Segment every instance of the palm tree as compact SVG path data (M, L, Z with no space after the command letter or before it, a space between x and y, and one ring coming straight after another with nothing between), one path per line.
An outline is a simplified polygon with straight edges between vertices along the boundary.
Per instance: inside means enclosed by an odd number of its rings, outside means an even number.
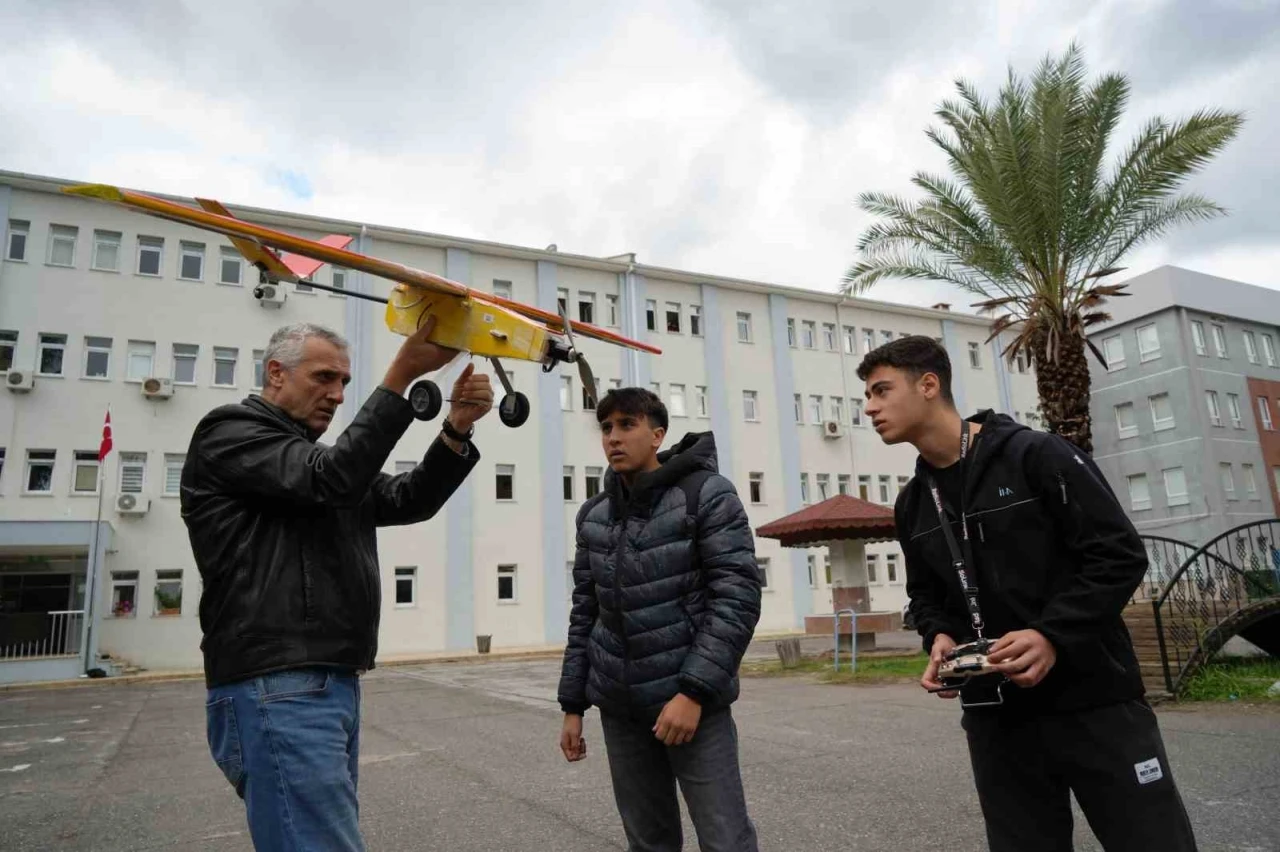
M1178 123L1151 118L1107 175L1103 163L1110 139L1128 100L1129 86L1123 75L1106 75L1086 88L1084 63L1074 43L1060 60L1044 59L1029 83L1010 75L995 104L987 104L969 81L957 80L958 101L943 102L935 113L950 134L931 127L926 134L946 154L954 179L918 172L911 181L926 194L924 200L912 201L882 193L861 193L859 207L882 218L863 233L857 246L861 259L847 271L842 288L844 295L860 294L885 277L942 280L985 299L973 306L998 315L989 340L1011 328L1017 335L1001 353L1010 361L1025 351L1034 365L1045 426L1091 454L1090 381L1085 346L1104 364L1106 360L1087 337L1087 328L1111 318L1100 309L1108 297L1122 296L1125 285L1101 284L1131 248L1180 224L1226 214L1226 210L1198 194L1174 195L1176 187L1233 139L1244 121L1241 114L1205 109Z

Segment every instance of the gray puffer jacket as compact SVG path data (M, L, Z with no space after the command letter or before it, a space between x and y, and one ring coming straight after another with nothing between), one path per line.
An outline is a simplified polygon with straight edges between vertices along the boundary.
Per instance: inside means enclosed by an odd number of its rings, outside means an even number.
M738 667L760 618L761 583L749 521L733 484L718 473L714 437L711 432L687 434L674 448L659 454L660 468L636 477L629 488L609 470L601 493L586 502L578 512L573 601L558 698L565 713L582 713L593 704L608 713L653 720L672 697L681 692L700 702L705 712L730 705L739 696ZM695 518L687 513L682 481L703 470Z

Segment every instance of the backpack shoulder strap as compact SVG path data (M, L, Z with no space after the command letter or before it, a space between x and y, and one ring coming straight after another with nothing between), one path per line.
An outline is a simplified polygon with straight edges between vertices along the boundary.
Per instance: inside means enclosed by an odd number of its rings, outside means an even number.
M695 543L697 535L697 515L702 487L708 479L715 475L712 470L700 469L688 475L681 481L680 486L684 493L686 509L685 529Z

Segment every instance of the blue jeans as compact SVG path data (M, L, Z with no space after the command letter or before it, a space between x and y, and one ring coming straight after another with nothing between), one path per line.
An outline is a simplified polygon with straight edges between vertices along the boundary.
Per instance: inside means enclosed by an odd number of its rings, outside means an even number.
M363 852L364 847L358 824L357 778L360 717L360 684L356 674L320 668L304 668L277 672L207 690L207 738L214 761L246 805L248 825L255 850Z

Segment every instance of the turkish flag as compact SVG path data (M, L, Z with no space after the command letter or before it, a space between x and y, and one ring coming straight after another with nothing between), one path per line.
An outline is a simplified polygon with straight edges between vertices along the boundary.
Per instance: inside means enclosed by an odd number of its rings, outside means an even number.
M100 446L98 458L100 463L104 460L110 452L113 446L110 414L108 409L103 428L102 440Z

